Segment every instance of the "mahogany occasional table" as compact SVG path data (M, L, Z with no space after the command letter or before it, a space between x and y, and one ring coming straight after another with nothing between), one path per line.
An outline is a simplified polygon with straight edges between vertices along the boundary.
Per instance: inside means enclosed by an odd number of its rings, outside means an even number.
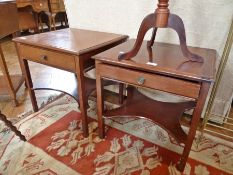
M98 108L98 116L99 134L101 138L105 138L104 123L104 118L124 116L142 116L158 124L162 127L180 143L185 145L180 161L177 167L181 171L183 171L188 157L195 134L202 111L209 89L211 83L214 79L216 53L214 50L189 47L192 52L202 56L203 62L195 62L187 60L183 55L180 49L179 45L175 45L162 43L156 43L149 51L147 48L147 42L144 41L137 55L130 60L125 60L119 61L118 57L119 51L126 51L133 47L135 40L129 40L129 41L93 57L96 61L97 102ZM103 111L103 79L114 80L128 85L127 92L127 98L119 108L107 111ZM187 97L187 102L173 103L157 101L143 95L134 87L144 87L163 91L182 96ZM189 109L194 109L190 125L189 132L186 134L181 127L180 123L180 119L184 111Z
M216 55L216 50L187 47L185 29L182 19L177 14L170 14L168 7L168 0L159 0L158 6L154 13L147 15L143 20L139 29L136 40L131 40L116 47L100 54L94 57L96 60L96 76L99 134L102 139L105 135L104 128L104 117L135 116L139 116L144 117L160 125L180 143L184 143L184 149L181 155L180 161L177 165L178 170L183 171L185 167L192 144L209 89L210 85L214 80ZM129 85L127 89L127 98L119 108L103 112L103 79L108 79L117 81ZM144 87L167 92L189 98L185 102L175 103L163 102L154 100L140 93L135 87ZM172 28L179 36L180 45L176 45L161 43L154 44L156 33L159 28ZM181 127L180 119L185 110L194 109L188 133L185 133ZM152 36L150 41L143 41L145 34L153 28Z
M33 107L34 111L38 111L38 107L34 90L46 89L49 90L57 90L68 94L74 97L79 103L82 116L82 125L85 138L88 136L87 105L88 95L96 88L95 84L95 80L92 80L84 76L85 71L90 69L94 67L94 60L89 58L94 55L106 50L119 44L127 40L128 37L124 35L85 30L68 28L69 29L65 29L44 33L29 36L16 38L14 39L18 52L20 60L23 70L23 74L25 77ZM44 87L43 84L38 87L33 86L29 68L28 61L31 61L50 66L60 69L68 71L74 73L73 79L76 83L68 82L65 87L62 81L60 87ZM76 84L78 90L69 87L69 84Z

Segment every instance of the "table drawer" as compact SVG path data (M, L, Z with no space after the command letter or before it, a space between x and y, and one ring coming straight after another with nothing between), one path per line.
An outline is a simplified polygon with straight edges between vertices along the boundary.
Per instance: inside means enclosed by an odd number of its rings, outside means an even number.
M106 64L101 63L96 65L97 73L98 74L102 77L119 81L138 86L142 87L146 87L163 91L192 98L198 98L200 88L200 84L192 82L174 78L162 75L155 74L151 73L147 73L130 69L115 66L111 66Z
M58 51L52 51L40 48L30 46L26 45L20 45L20 50L22 58L25 59L43 64L66 70L71 72L75 72L75 57L71 55L62 53Z

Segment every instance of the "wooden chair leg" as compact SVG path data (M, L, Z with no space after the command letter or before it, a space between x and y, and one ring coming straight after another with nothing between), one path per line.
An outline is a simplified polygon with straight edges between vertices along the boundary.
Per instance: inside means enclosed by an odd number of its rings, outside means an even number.
M48 16L49 22L49 30L52 31L52 20L51 16Z
M54 15L52 18L52 23L54 30L56 30L56 26L55 17Z
M41 17L41 14L39 17L39 25L41 28L41 32L43 32L43 25Z

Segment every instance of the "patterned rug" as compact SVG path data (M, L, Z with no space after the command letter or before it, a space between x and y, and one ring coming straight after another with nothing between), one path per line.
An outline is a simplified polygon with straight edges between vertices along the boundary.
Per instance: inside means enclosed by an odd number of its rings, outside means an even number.
M19 121L16 125L19 129L26 137L29 142L23 142L10 131L6 130L0 133L0 174L9 175L55 175L59 174L64 175L131 175L180 175L181 173L176 170L175 166L179 158L179 154L183 149L182 145L177 144L174 139L167 134L164 130L149 121L141 119L124 118L106 121L107 138L103 140L99 139L97 132L96 111L95 102L89 100L89 108L88 113L90 122L89 127L90 137L84 138L82 134L80 115L76 102L71 98L67 96L63 96L45 107L41 110ZM216 137L205 134L205 138L197 145L195 140L183 175L226 175L233 174L233 145L229 142ZM111 108L116 106L107 103L104 107Z

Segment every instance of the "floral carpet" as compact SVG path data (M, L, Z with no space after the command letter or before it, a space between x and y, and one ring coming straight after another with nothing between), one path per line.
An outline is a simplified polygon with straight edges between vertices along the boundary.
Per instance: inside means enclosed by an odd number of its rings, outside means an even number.
M195 175L226 175L233 174L233 144L229 142L216 137L205 134L201 142L198 144L194 141L187 164L183 173L176 170L175 166L179 159L183 147L180 145L161 128L147 120L139 119L122 118L113 120L106 120L107 125L106 129L107 136L103 141L99 138L97 132L96 109L95 102L89 101L90 107L88 111L89 121L89 130L90 134L88 138L83 138L81 127L81 116L79 112L77 103L71 98L66 95L51 103L38 112L31 115L19 121L16 125L19 129L27 138L27 142L22 141L9 130L0 131L0 174L7 175L55 175L59 174L64 175L131 175ZM115 106L107 103L106 107L111 108Z

